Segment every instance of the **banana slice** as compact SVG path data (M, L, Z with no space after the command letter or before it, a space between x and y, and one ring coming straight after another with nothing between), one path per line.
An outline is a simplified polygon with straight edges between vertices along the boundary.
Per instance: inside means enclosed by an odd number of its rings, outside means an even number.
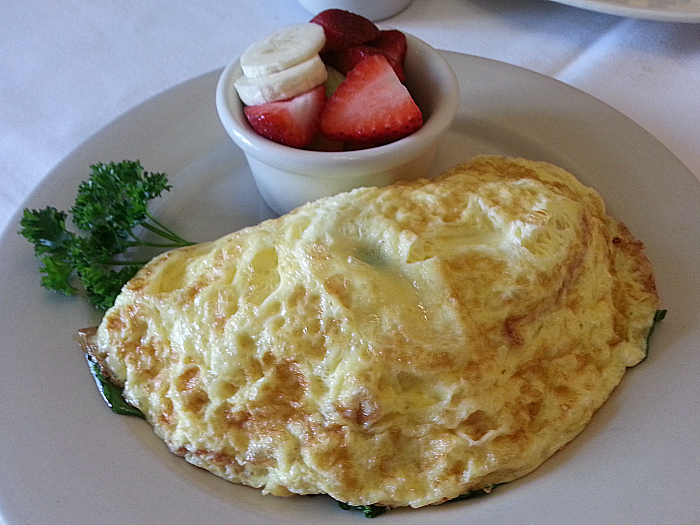
M314 23L301 23L284 27L274 32L265 38L251 45L240 57L241 66L245 75L251 78L263 77L283 70L310 59L322 49L326 40L325 33L323 27Z
M327 77L327 70L319 55L315 54L312 58L283 70L266 76L253 78L243 75L234 82L236 89L243 103L250 106L270 102L292 98L324 83Z

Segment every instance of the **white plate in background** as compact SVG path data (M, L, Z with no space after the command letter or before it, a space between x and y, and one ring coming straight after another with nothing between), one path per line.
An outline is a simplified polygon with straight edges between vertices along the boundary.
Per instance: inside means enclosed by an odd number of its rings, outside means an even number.
M622 16L670 22L688 22L695 23L700 22L700 0L552 0L556 2L598 12Z

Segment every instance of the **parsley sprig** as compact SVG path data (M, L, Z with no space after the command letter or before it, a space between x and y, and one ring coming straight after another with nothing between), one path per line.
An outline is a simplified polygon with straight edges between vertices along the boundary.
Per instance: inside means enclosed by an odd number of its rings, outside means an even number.
M149 202L171 188L164 173L147 173L138 161L126 160L118 163L92 165L89 179L79 185L75 202L70 211L73 223L80 233L71 232L66 226L67 213L50 206L40 210L25 209L21 221L22 228L19 233L34 245L35 254L41 261L41 285L48 289L73 296L78 290L74 284L74 276L80 281L91 304L104 310L113 304L122 287L147 261L129 259L127 253L132 247L143 246L167 249L194 244L179 236L156 219L149 210ZM158 242L147 241L138 235L143 229L157 234L162 240Z

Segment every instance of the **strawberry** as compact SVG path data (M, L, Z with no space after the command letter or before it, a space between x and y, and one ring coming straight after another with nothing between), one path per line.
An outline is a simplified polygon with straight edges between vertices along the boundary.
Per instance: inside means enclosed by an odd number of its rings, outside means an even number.
M397 30L383 30L376 39L375 39L367 44L378 49L391 59L403 69L405 58L407 51L407 40L405 34Z
M321 85L305 93L290 99L244 107L244 113L249 123L257 133L275 142L292 147L303 148L309 145L319 131L320 121L320 115L327 99L324 85Z
M337 69L341 73L345 75L367 56L379 54L384 54L387 58L395 71L401 82L405 81L405 76L403 72L403 68L391 57L378 48L370 45L359 45L326 54L326 63Z
M326 41L321 53L338 50L363 44L380 36L380 30L371 20L351 12L339 9L328 9L320 13L313 18L311 22L321 25L324 29Z
M386 57L381 54L367 56L348 73L346 81L342 83L327 102L321 114L320 130L323 135L332 140L357 142L388 143L413 133L421 126L423 121L421 112L405 86L401 83Z

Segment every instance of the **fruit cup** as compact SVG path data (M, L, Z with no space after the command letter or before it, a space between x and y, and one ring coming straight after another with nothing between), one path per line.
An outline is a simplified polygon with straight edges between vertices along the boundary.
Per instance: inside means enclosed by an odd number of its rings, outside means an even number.
M264 200L276 213L283 214L309 201L364 186L383 186L402 180L410 180L428 176L441 137L449 128L457 111L459 100L459 88L457 78L447 62L438 51L414 36L406 34L408 46L404 69L406 77L406 85L423 114L423 126L414 133L397 141L385 145L352 151L313 151L294 148L275 143L259 135L252 129L243 113L243 105L234 86L235 80L242 75L239 59L234 60L222 72L216 88L216 105L221 122L235 144L243 151L257 186Z

